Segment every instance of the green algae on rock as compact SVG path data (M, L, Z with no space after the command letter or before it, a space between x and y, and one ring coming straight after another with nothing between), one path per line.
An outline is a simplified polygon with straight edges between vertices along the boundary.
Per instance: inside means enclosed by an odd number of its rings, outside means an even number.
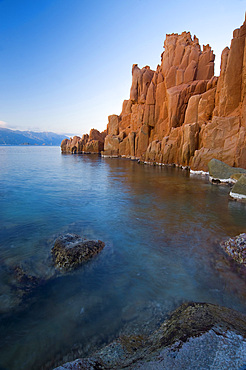
M101 251L104 247L105 243L99 240L98 241L92 240L86 240L75 234L66 234L57 238L51 251L54 261L55 267L63 271L68 271L76 268L83 263L90 259Z

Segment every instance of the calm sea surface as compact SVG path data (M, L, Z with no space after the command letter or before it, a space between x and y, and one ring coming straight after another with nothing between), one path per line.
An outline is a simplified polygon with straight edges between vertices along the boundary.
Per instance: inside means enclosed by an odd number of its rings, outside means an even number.
M50 369L62 362L81 356L86 356L120 335L130 333L148 333L156 328L172 310L185 301L211 302L233 308L246 313L246 276L226 258L219 247L219 241L246 231L246 205L228 199L229 187L211 185L206 178L192 175L179 169L141 165L136 162L122 159L104 159L97 156L75 155L61 155L59 147L0 147L0 365L0 369ZM77 233L86 237L103 240L107 245L98 256L74 272L64 275L54 275L50 253L54 239L65 232ZM42 283L28 293L17 280L14 271L17 265L26 273L42 279Z

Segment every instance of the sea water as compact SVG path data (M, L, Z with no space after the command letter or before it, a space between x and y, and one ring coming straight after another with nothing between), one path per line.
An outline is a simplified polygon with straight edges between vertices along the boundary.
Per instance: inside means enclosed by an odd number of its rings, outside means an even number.
M7 147L0 147L0 322L0 369L51 369L61 363L78 357L88 356L120 335L131 334L149 334L181 303L189 301L209 302L226 306L246 313L246 284L244 271L226 257L220 247L220 241L246 231L246 205L229 199L229 187L212 185L206 177L192 175L187 171L171 167L142 165L126 159L108 159L95 155L61 155L59 147ZM99 239L105 242L105 247L95 258L71 273L54 275L50 251L57 236L67 233L76 233L90 239ZM17 265L29 275L39 277L43 282L21 296L13 272Z

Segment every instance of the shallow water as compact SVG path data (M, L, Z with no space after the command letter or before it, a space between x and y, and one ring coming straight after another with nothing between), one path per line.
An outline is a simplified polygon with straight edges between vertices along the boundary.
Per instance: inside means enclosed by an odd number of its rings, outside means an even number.
M147 332L155 329L168 313L181 303L189 300L215 303L236 309L246 313L246 282L244 273L225 257L219 246L219 241L242 232L246 232L246 205L229 200L229 187L211 185L205 177L196 176L182 170L168 167L153 167L122 159L105 159L97 156L75 155L61 155L59 147L0 147L0 222L1 230L0 253L0 309L2 313L0 321L0 369L49 369L62 362L80 355L85 356L112 340L119 334ZM54 237L66 232L74 232L89 238L101 239L107 244L102 252L94 259L71 274L51 278L53 271L50 256L50 251ZM19 265L29 274L48 279L20 301L13 281L12 268Z

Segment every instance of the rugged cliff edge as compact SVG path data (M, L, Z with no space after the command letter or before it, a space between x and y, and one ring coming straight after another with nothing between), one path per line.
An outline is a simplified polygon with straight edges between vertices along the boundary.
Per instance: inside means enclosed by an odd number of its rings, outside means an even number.
M207 170L207 164L213 158L219 159L229 165L246 168L246 21L242 26L234 31L230 49L227 47L223 50L221 58L221 69L219 78L214 76L214 54L209 45L203 46L202 51L196 36L192 38L190 32L184 32L180 35L176 34L167 35L164 44L164 51L161 56L161 63L154 72L147 66L140 69L136 63L132 68L132 84L130 92L130 99L123 102L122 114L109 116L106 134L102 132L102 139L97 138L92 151L85 148L90 142L88 135L63 141L61 145L62 152L100 152L105 156L123 156L133 158L138 158L144 161L189 166L194 170Z

